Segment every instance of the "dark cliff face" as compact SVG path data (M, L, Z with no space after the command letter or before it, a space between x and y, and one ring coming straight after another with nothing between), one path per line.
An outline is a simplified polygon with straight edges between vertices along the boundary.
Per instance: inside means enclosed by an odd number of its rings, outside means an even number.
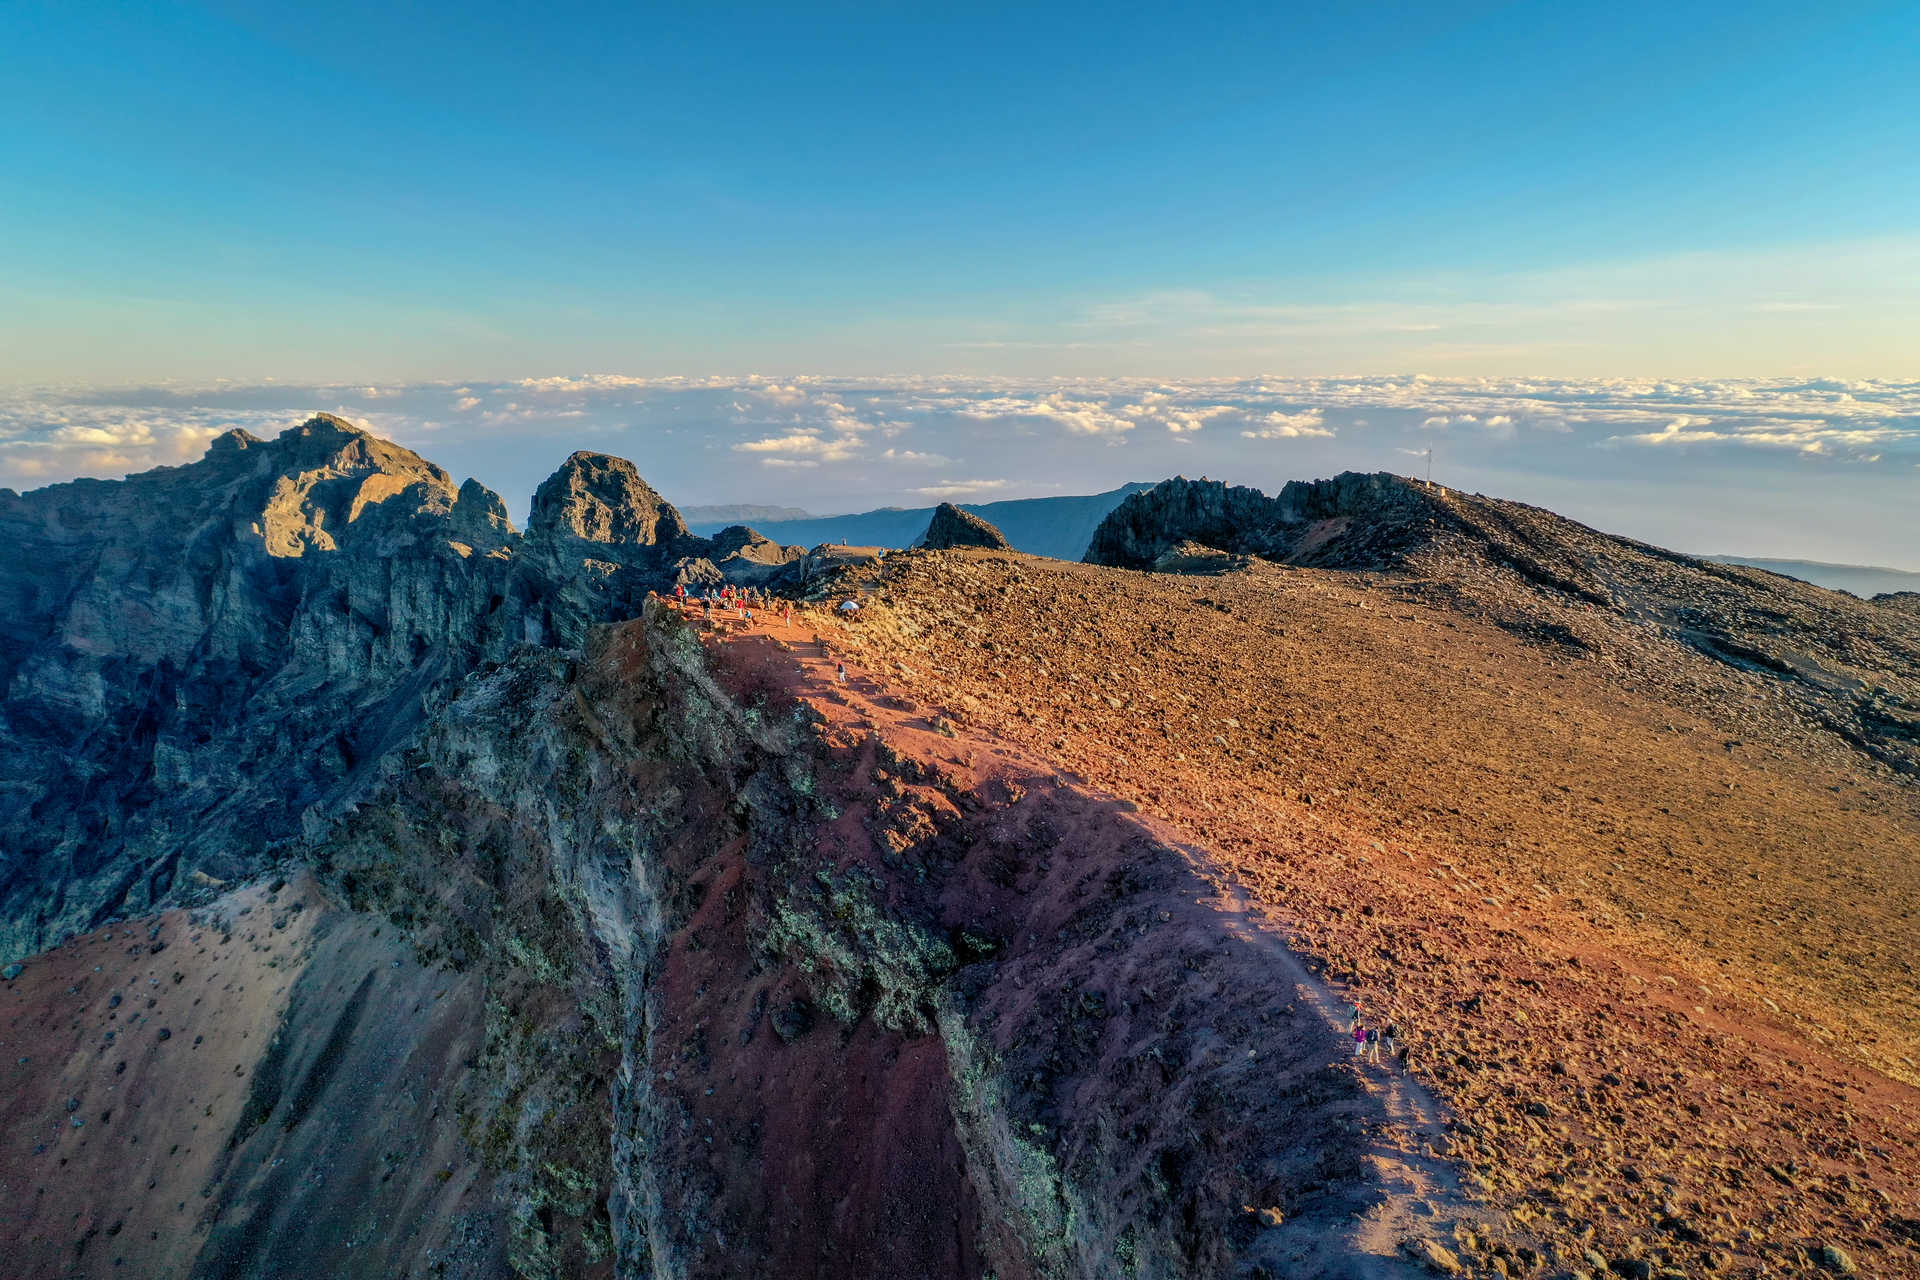
M1255 489L1177 476L1149 490L1129 496L1096 529L1084 559L1086 563L1145 569L1176 544L1191 542L1223 551L1242 551L1280 518L1278 504Z
M1444 512L1425 485L1386 473L1345 473L1328 481L1289 482L1275 498L1248 487L1177 477L1124 500L1096 530L1084 560L1088 563L1146 570L1183 543L1218 551L1336 567L1383 567L1426 536Z
M951 503L942 503L935 511L920 545L928 549L948 549L962 547L1010 550L1010 545L1001 531L988 521Z
M630 461L581 450L573 455L536 490L529 527L530 536L576 539L588 543L657 548L666 553L692 536L678 511L646 483Z
M674 511L622 460L577 453L540 491L533 531L517 535L498 496L331 415L320 415L266 442L236 430L216 440L202 461L109 482L85 480L22 494L0 491L0 682L0 849L0 953L22 954L96 920L158 902L186 877L226 879L249 872L273 845L299 833L303 815L345 802L368 766L409 736L443 684L526 643L577 647L589 624L632 614L648 589L671 580L667 558L705 552Z

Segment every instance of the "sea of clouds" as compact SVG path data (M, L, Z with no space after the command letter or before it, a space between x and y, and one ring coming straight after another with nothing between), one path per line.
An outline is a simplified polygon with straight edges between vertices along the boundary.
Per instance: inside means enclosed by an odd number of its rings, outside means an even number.
M1391 377L1210 380L788 377L686 378L598 374L503 381L372 386L219 383L128 388L42 387L0 392L0 485L23 489L85 476L110 476L197 459L215 435L236 427L270 437L317 409L338 413L497 489L522 513L535 485L575 448L632 457L655 486L680 503L769 502L824 511L1094 491L1183 472L1273 488L1287 480L1353 469L1422 473L1431 461L1436 479L1556 507L1608 527L1688 549L1912 561L1920 538L1920 381L1795 379L1690 381ZM1798 512L1802 527L1761 519L1761 510Z

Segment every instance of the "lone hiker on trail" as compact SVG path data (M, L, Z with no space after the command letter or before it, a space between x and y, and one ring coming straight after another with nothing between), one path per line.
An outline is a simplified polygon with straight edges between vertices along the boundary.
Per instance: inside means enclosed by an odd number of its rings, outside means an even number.
M844 663L836 663L836 678L838 683L843 684L847 684L847 672Z

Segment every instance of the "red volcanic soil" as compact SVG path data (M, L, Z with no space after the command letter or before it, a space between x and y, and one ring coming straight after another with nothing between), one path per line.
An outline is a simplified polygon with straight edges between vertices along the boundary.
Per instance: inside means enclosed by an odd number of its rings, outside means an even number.
M1373 1014L1409 1028L1414 1072L1452 1111L1451 1155L1496 1222L1463 1245L1469 1264L1521 1273L1520 1237L1564 1269L1765 1275L1857 1266L1864 1275L1920 1275L1920 1093L1912 1087L1920 1014L1912 967L1920 892L1920 792L1867 761L1801 743L1793 725L1768 735L1762 688L1742 700L1738 740L1713 705L1670 693L1728 679L1678 651L1658 679L1570 656L1429 600L1397 580L1262 565L1208 579L1120 572L1002 553L896 555L858 587L866 607L853 621L810 612L803 625L927 713L1138 809L1190 851L1202 873L1244 891L1297 950Z
M940 889L938 927L995 937L1002 948L991 985L974 994L972 1013L1005 1077L1031 1086L1019 1100L1066 1153L1122 1135L1139 1149L1115 1185L1087 1188L1122 1203L1164 1173L1225 1186L1252 1170L1225 1251L1205 1259L1197 1274L1239 1267L1251 1274L1371 1276L1418 1272L1414 1247L1538 1253L1532 1232L1495 1226L1436 1149L1451 1149L1442 1106L1398 1061L1355 1065L1340 1000L1287 948L1285 932L1200 850L1171 843L1167 827L1055 770L1047 760L963 726L853 666L840 683L837 652L807 628L725 621L710 629L713 667L731 694L747 705L801 705L814 716L834 767L824 779L840 815L818 835L821 877L863 873L897 900L933 846L957 847L962 867ZM712 996L741 967L749 936L742 883L754 872L744 849L700 873L701 907L672 947L657 1043L680 1046L672 1092L715 1137L714 1215L749 1240L766 1231L780 1274L981 1274L973 1241L984 1226L994 1274L1006 1276L1017 1250L993 1248L1020 1206L981 1203L955 1125L953 1024L942 1039L889 1031L875 1018L788 1044L771 1023L806 992L789 970L739 985L729 999ZM792 1201L794 1232L825 1215L853 1233L830 1261L814 1256L819 1241L783 1231L777 1205L762 1203L760 1178L771 1197ZM808 1115L782 1114L769 1100L805 1099ZM820 1108L848 1144L822 1142ZM942 1216L926 1220L929 1182L951 1188L932 1200ZM1086 1061L1063 1068L1060 1050L1079 1047Z
M489 1182L451 1125L431 1125L476 1026L473 983L417 965L397 931L331 909L305 877L278 888L262 884L230 894L209 908L124 922L80 936L32 961L1 990L0 1253L8 1277L405 1274L422 1246L445 1239L447 1223L477 1203Z

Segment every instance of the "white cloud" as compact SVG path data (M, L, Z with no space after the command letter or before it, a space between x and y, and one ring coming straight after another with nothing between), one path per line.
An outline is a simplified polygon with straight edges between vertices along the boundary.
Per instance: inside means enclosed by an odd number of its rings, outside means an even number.
M1847 450L1859 461L1877 461L1880 455L1863 452L1877 445L1920 442L1920 422L1841 425L1826 419L1797 420L1774 417L1765 417L1716 429L1713 419L1679 414L1658 431L1612 435L1607 441L1645 446L1677 446L1725 444L1737 446L1795 450L1810 456L1830 455Z
M1324 410L1314 409L1296 413L1271 412L1259 421L1259 425L1241 432L1242 436L1249 439L1331 438L1336 433L1324 425Z
M997 492L1010 488L1010 482L1003 479L945 480L933 485L919 487L911 491L928 497L945 500L978 496Z
M969 403L957 410L963 416L982 419L1001 418L1025 419L1055 423L1072 433L1087 435L1116 435L1133 430L1136 424L1132 419L1122 416L1096 400L1072 398L1063 393L1057 392L1041 398L1028 398L1000 396Z
M732 447L736 452L806 458L816 462L836 462L850 460L857 452L857 442L841 438L831 439L809 432L797 432L791 434L736 443ZM774 465L773 460L768 458L769 465Z
M274 386L234 383L107 390L72 387L0 391L0 484L17 487L192 461L216 433L237 425L271 438L319 406L350 405L371 413L373 430L434 453L445 465L531 488L568 450L585 445L632 457L654 481L690 501L765 500L876 505L916 497L1031 494L1049 482L1099 487L1181 471L1273 480L1275 456L1300 476L1374 467L1444 441L1443 467L1482 474L1583 473L1603 448L1619 469L1638 451L1768 454L1770 467L1826 472L1841 463L1908 474L1920 451L1920 379L1458 378L1412 373L1344 378L1262 377L1215 379L947 377L831 378L804 375L660 378L604 374L487 382L382 385L373 404L354 386ZM961 477L910 489L905 483L944 473ZM1015 479L969 480L976 466ZM1294 441L1282 454L1255 442Z

